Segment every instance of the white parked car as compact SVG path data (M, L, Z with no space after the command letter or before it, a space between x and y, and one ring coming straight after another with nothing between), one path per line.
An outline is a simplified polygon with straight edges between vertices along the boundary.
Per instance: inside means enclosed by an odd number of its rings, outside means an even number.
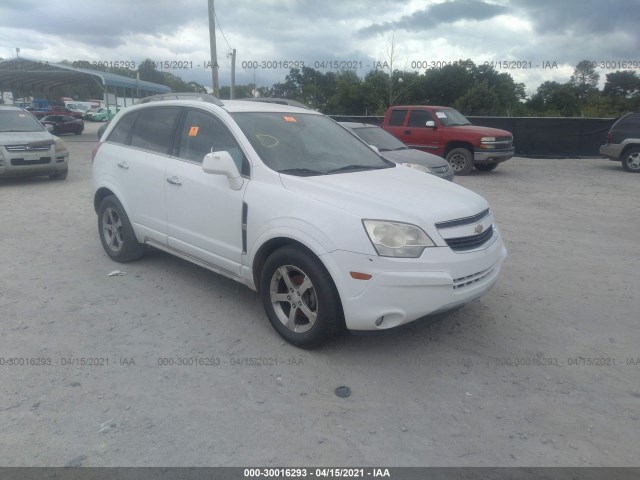
M486 200L467 189L384 159L368 146L328 117L310 110L280 104L219 100L202 94L192 98L175 94L156 97L122 111L114 118L93 151L92 184L100 238L107 254L118 263L139 259L148 244L241 282L260 293L267 316L278 333L290 343L305 348L321 345L343 326L351 330L380 330L392 328L430 314L452 310L483 295L497 279L506 251Z

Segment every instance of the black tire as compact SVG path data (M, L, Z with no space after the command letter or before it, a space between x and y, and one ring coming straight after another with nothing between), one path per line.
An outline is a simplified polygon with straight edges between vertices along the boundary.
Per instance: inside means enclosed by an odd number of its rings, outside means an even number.
M448 153L446 159L453 170L455 175L467 175L474 169L472 152L465 148L455 148Z
M121 263L133 261L141 257L144 253L145 249L144 245L138 242L128 217L124 209L118 199L114 195L109 195L102 200L98 209L98 226L100 239L104 249L111 259Z
M624 169L628 172L636 173L640 173L640 147L633 147L626 151L621 157L622 165Z
M317 258L307 251L295 246L285 246L272 253L267 259L262 270L260 280L260 295L268 318L278 334L288 342L302 348L313 348L325 343L338 332L343 324L341 304L337 291L329 274Z
M67 178L68 174L68 169L65 170L61 172L53 173L49 175L49 178L53 180L64 180Z
M475 164L475 168L479 170L480 171L491 171L495 169L500 164L496 163L489 163L487 164Z

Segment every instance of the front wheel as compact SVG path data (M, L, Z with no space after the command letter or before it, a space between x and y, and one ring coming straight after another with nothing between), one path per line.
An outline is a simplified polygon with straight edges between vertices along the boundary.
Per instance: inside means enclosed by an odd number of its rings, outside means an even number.
M474 167L480 171L491 171L498 167L498 163L490 163L488 164L476 164Z
M261 273L260 284L260 294L267 315L273 327L287 342L302 348L312 348L323 344L336 334L342 323L342 311L338 294L329 274L321 263L309 252L294 246L285 246L271 254L265 263Z
M50 179L55 180L64 180L67 178L68 174L68 169L64 169L66 170L60 172L52 173L49 176Z
M625 152L622 157L622 165L625 171L636 173L640 173L640 148L634 147Z
M98 221L99 235L104 249L111 259L117 262L127 262L135 260L141 257L144 253L144 246L138 242L128 217L122 205L115 196L109 195L101 201L98 211Z
M446 159L453 170L455 175L467 175L474 169L472 152L465 148L455 148L448 153Z

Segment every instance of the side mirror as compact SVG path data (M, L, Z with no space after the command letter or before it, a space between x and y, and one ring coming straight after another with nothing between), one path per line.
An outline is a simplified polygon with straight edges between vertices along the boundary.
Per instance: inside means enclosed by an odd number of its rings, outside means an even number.
M207 154L203 159L202 168L204 172L209 174L224 175L227 177L230 187L234 190L239 190L242 186L244 181L240 174L232 157L227 151L218 151Z
M429 128L434 128L435 130L436 126L435 121L432 120L428 120L425 125Z
M54 126L50 124L46 124L45 127L49 133L53 132L54 128Z

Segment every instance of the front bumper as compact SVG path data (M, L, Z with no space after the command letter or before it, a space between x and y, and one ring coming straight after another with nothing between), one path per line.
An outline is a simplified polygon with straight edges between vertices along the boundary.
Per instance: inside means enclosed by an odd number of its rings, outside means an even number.
M68 168L68 163L69 153L65 152L64 154L44 153L32 158L27 155L22 154L13 156L6 155L6 153L0 157L0 177L15 177L28 176L47 175L65 172Z
M474 163L500 163L505 161L513 157L515 153L515 148L509 148L511 149L493 151L491 150L474 150Z
M425 316L449 310L479 298L491 288L495 282L507 253L498 232L488 248L464 253L455 253L448 247L428 247L419 259L398 259L340 251L336 251L322 256L331 273L341 298L347 328L351 330L383 330L399 326ZM349 274L354 271L373 275L370 280L355 280Z
M623 145L619 144L605 144L600 146L599 152L604 156L610 159L615 160L619 160L622 152Z
M452 168L448 168L444 171L434 171L432 170L431 174L438 177L449 181L453 181L454 176L454 172Z

